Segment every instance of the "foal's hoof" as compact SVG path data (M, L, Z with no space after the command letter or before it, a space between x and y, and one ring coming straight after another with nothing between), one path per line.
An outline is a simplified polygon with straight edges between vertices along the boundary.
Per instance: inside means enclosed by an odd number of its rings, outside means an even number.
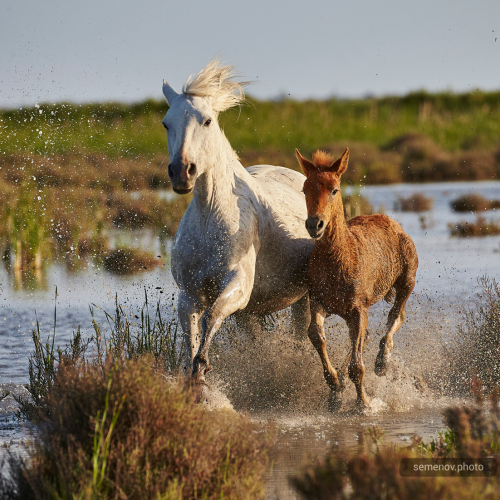
M370 398L369 400L366 396L364 400L358 399L356 402L356 412L361 415L365 415L369 413L370 413L371 409Z
M390 353L385 354L382 350L378 355L375 362L375 374L378 376L384 376L387 374L388 368L389 363Z
M340 410L342 403L341 393L337 391L332 390L329 395L328 402L328 411L334 413L338 412Z

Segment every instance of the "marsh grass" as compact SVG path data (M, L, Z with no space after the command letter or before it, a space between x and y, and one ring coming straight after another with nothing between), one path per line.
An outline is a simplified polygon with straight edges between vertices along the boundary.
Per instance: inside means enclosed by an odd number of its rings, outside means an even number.
M68 344L63 347L56 344L57 316L57 307L54 308L53 333L43 340L38 320L32 335L34 349L29 358L29 382L25 387L30 397L14 396L19 405L19 417L36 421L50 416L47 399L52 389L59 365L65 362L76 364L90 364L104 367L107 357L115 361L132 361L146 355L151 356L155 368L173 376L179 371L184 347L180 340L180 332L175 318L165 319L164 314L165 309L159 298L151 311L149 299L145 289L145 300L139 314L127 312L115 296L115 309L113 313L108 313L95 304L91 304L90 311L93 334L90 338L84 338L80 326L74 332ZM96 311L102 311L106 321L103 325L96 319Z

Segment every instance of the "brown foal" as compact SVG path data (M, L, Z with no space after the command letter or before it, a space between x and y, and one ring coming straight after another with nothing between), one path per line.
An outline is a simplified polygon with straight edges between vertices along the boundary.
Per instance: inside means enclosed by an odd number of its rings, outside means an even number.
M322 361L326 381L332 391L330 402L331 409L339 409L341 402L341 393L345 386L345 371L355 385L357 393L357 404L361 410L368 408L370 403L363 386L364 366L362 359L369 307L384 298L395 303L388 314L387 330L380 342L380 348L375 365L375 373L380 376L386 373L389 357L393 347L393 337L402 325L405 315L404 307L414 287L418 261L414 243L397 222L384 215L358 216L346 222L340 190L340 180L348 165L349 151L347 148L341 158L335 162L331 155L318 150L313 156L313 161L307 161L296 149L296 154L306 178L303 190L305 194L308 213L306 228L316 242L308 264L307 275L311 305L311 322L308 334ZM341 317L347 322L352 346L352 350L339 374L331 364L326 351L326 339L323 327L324 319L333 313Z

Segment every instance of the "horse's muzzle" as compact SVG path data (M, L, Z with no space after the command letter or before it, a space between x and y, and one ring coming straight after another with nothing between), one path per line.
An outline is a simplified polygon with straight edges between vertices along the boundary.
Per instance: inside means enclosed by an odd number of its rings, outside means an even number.
M309 234L312 238L316 239L320 238L323 234L326 227L325 219L318 217L308 217L305 223L306 228Z
M168 167L168 174L171 181L173 190L178 194L185 194L189 193L194 189L194 185L198 175L196 163L188 163L186 164L178 162L171 162Z

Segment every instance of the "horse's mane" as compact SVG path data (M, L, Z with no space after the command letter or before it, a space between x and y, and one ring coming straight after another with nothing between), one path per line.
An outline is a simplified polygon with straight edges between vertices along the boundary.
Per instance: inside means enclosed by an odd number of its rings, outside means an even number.
M318 167L323 167L327 168L331 167L334 162L334 158L333 155L327 152L320 150L318 150L314 153L313 154L312 159L314 164Z
M233 79L237 77L234 66L221 64L217 56L200 72L196 76L192 75L187 79L183 87L183 93L186 94L201 97L208 97L212 99L212 106L215 112L219 113L226 110L231 107L239 105L245 102L245 95L243 87L251 82L238 82Z

